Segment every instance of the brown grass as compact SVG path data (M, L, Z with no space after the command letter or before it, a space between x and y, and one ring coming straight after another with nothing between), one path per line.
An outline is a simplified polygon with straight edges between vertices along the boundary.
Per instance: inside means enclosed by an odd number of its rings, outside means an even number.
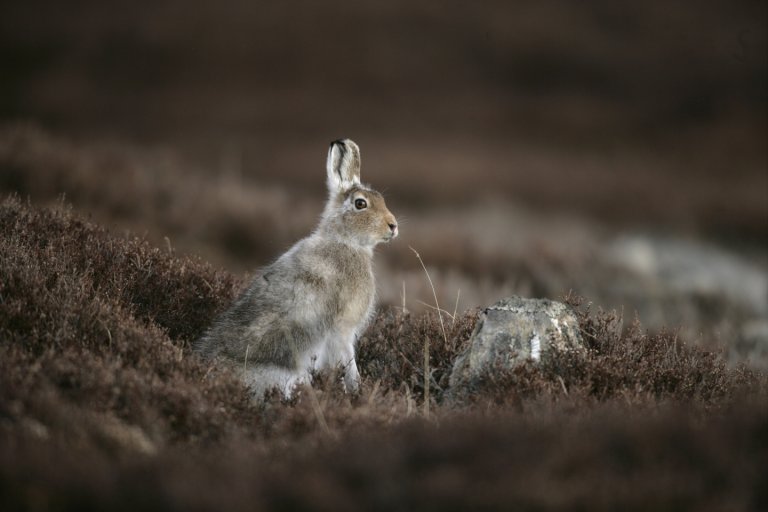
M7 510L249 509L262 507L334 510L412 508L431 510L521 508L542 510L684 508L703 510L757 506L765 497L761 481L767 457L766 375L724 365L715 355L687 346L672 333L648 337L637 323L624 331L615 315L579 309L581 329L590 350L584 358L557 358L545 367L524 366L480 383L461 405L445 402L445 388L453 359L464 346L476 318L472 312L449 324L445 340L435 314L413 316L391 308L380 313L361 341L358 358L364 385L359 396L344 395L334 374L317 375L313 394L306 390L288 403L275 397L261 405L251 404L243 387L228 373L204 365L188 351L189 342L200 334L216 312L227 306L240 284L233 277L198 260L183 259L134 237L116 237L71 213L65 206L40 210L11 197L0 205L0 505ZM419 412L424 392L423 341L430 343L431 420L425 421Z
M478 314L473 309L441 327L436 315L417 305L433 296L409 244L418 249L437 285L437 301L473 308L510 293L554 298L572 288L599 304L631 305L632 295L605 286L618 276L594 263L606 237L640 228L720 242L765 267L768 214L766 160L766 5L759 2L513 2L427 4L400 0L385 4L300 1L270 6L238 0L194 5L176 0L146 5L115 1L68 4L50 1L3 3L0 15L0 199L0 240L0 510L47 510L765 510L768 506L768 379L764 373L728 366L715 354L685 343L701 333L732 345L743 314L715 297L661 297L653 331L568 297L578 313L588 353L495 373L459 395L446 394L453 359L465 346ZM264 264L310 230L322 208L324 150L329 139L350 136L364 147L364 179L383 190L402 227L402 238L376 256L383 306L358 345L362 392L345 396L334 373L325 371L288 403L275 396L256 406L233 375L200 362L188 347L243 284L234 274ZM683 324L680 330L657 331L660 323Z
M64 10L55 0L4 4L0 18L0 56L4 64L0 95L0 120L31 120L75 140L127 140L140 145L167 145L215 178L227 173L257 182L290 186L289 194L322 196L322 157L329 140L347 135L364 148L364 179L390 191L401 207L467 204L494 195L534 208L579 213L621 224L659 225L763 244L768 215L766 161L766 5L752 1L649 2L557 1L552 5L492 1L478 9L458 0L445 7L394 0L386 6L296 0L289 6L262 6L236 0L190 6L178 0L136 11L119 0L86 3ZM269 237L252 228L258 220L266 230L277 208L248 219L233 214L221 227L235 226L239 236L220 231L227 244L268 253ZM121 175L120 165L97 165L91 182L106 186ZM81 193L98 203L101 193L77 187L66 188L79 208ZM161 208L176 199L147 196L145 200ZM219 197L193 201L205 213ZM147 181L165 180L162 165ZM126 200L119 213L142 208Z
M244 262L265 261L311 227L321 208L320 202L296 193L291 194L232 174L205 174L167 151L142 149L134 146L113 143L77 144L44 131L31 124L0 126L0 190L17 193L38 203L53 204L64 195L70 203L109 225L142 233L150 227L148 240L190 253L203 254L212 259L242 266Z

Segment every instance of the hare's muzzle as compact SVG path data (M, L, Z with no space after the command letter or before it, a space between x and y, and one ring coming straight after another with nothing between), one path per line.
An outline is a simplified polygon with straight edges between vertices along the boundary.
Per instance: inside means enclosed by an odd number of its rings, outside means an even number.
M390 239L395 238L398 234L398 227L396 222L392 221L388 223L388 224L390 231Z

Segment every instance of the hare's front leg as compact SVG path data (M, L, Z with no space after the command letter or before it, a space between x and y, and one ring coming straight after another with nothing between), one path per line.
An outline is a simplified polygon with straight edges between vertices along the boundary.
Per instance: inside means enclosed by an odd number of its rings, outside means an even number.
M346 392L356 392L359 387L359 374L355 359L355 343L356 339L353 334L348 336L342 336L333 341L327 351L323 366L333 368L342 368L344 372L343 380Z
M354 353L353 356L349 361L345 367L344 382L346 392L357 392L359 388L360 378L358 370L355 359L354 360Z

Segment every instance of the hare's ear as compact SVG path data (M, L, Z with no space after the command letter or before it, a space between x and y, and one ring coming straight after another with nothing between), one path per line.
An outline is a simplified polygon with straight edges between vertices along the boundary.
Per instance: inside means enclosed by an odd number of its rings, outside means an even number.
M329 191L335 193L347 191L355 185L360 184L360 151L357 145L352 141L348 139L333 141L330 145L327 160L327 179Z

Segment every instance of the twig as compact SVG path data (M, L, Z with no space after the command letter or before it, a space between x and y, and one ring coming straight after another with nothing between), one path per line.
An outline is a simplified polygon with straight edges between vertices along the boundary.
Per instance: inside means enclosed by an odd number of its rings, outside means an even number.
M429 367L429 339L425 336L424 343L424 415L428 420L430 412L430 395L431 373ZM444 340L446 347L448 344L445 329L442 317L442 312L439 305L434 286L428 271L419 253L414 248L409 246L409 247L415 254L425 272L429 283L432 290L439 319Z
M100 324L105 330L108 336L108 345L111 350L112 345L112 341L113 341L110 329L107 326L103 321L99 319L98 321Z
M455 322L457 314L459 301L460 293L460 287L457 291L457 296L454 311L452 318L452 328L455 324Z
M321 405L318 399L314 388L311 382L306 386L310 397L311 406L318 422L321 428L326 435L335 439L337 438L336 433L330 429L325 419Z
M410 389L404 382L403 385L405 388L406 412L406 417L410 417L412 413L412 402Z
M438 311L444 313L452 319L454 318L452 314L447 311L443 309L439 309L432 305L424 302L420 300L416 300L416 302L433 310Z
M203 376L200 381L202 382L206 380L208 376L212 371L214 369L214 365L210 365L207 370Z
M447 345L447 337L441 313L441 309L439 305L434 286L428 271L420 255L413 247L409 246L409 247L415 254L422 266L424 270L431 288L435 302L435 305L438 312L438 316L440 321L442 332L444 339Z
M371 392L368 399L368 405L372 407L376 394L380 387L381 381L380 379L377 379Z

